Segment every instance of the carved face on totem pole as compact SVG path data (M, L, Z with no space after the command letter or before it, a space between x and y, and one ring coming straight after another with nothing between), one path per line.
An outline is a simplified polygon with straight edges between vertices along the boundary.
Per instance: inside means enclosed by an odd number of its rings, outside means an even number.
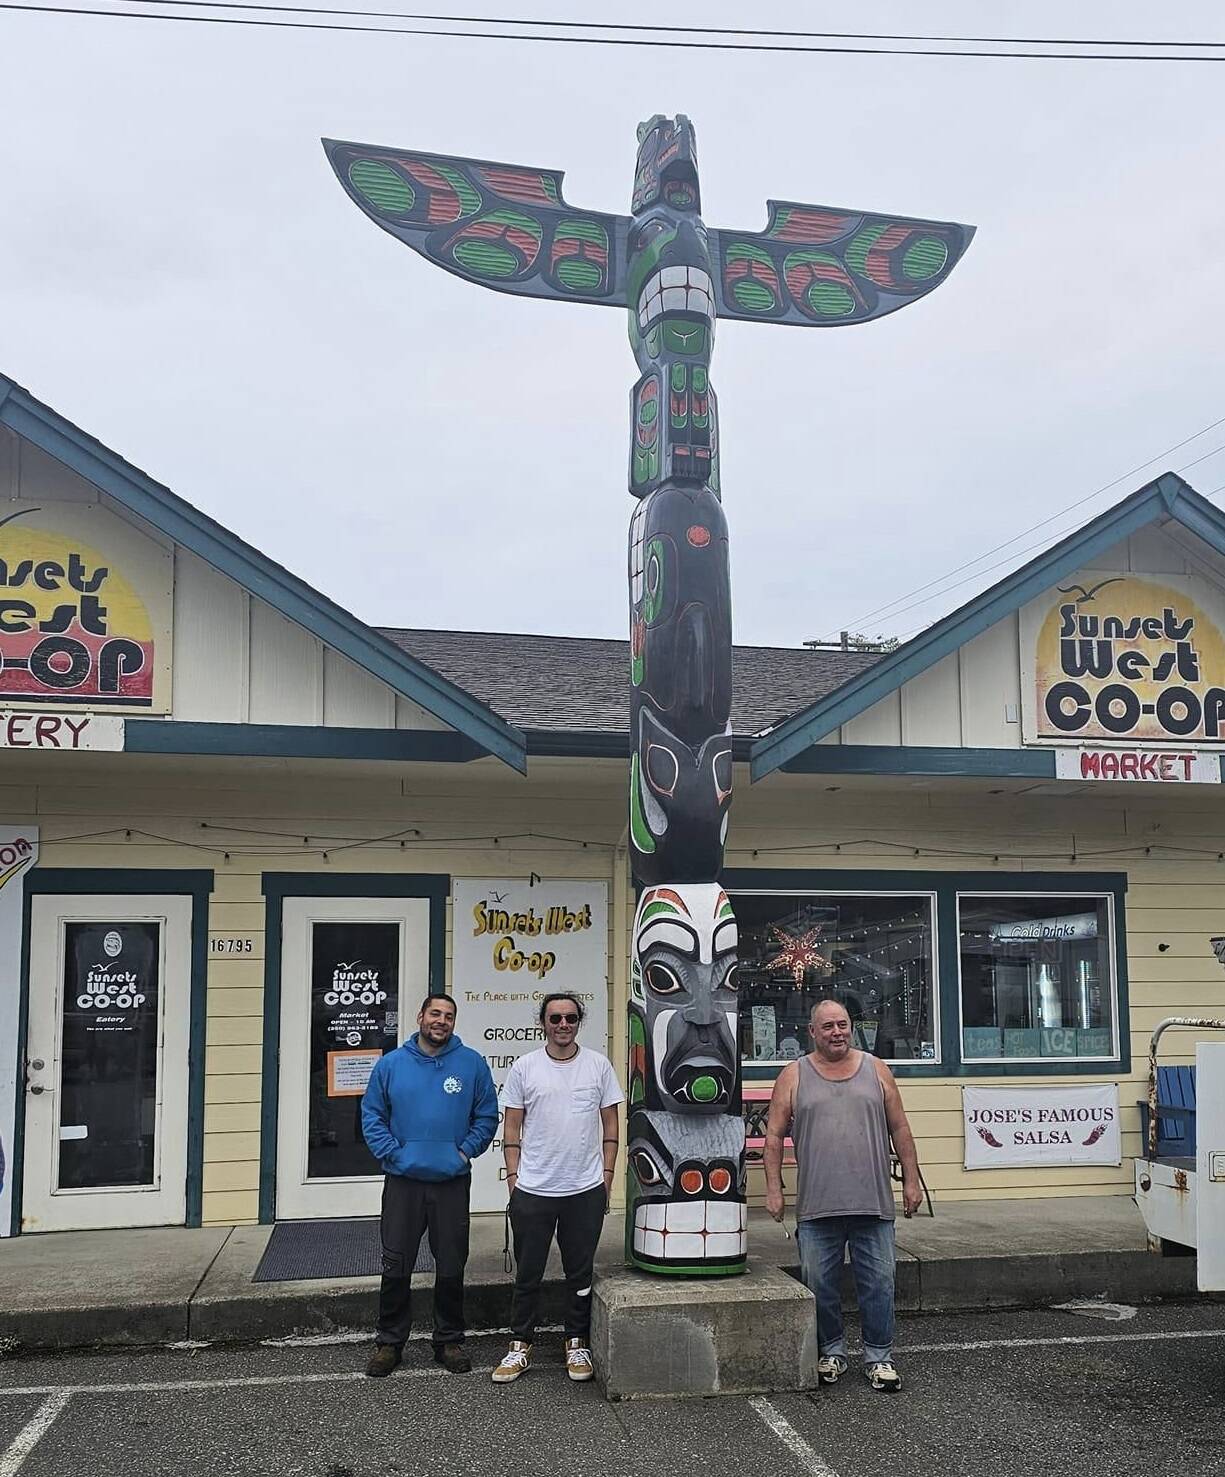
M630 529L631 683L630 857L641 898L635 926L631 982L627 1252L634 1265L659 1272L720 1276L744 1270L746 1252L743 1149L735 993L736 921L719 884L732 786L730 711L732 643L727 528L720 499L717 407L709 372L716 318L830 327L876 319L923 296L946 279L974 232L965 226L771 200L764 231L710 230L703 224L694 132L688 118L657 115L641 125L630 216L569 207L557 171L325 140L328 157L348 195L382 228L438 266L475 283L518 295L625 308L640 376L633 390L629 490L639 500Z

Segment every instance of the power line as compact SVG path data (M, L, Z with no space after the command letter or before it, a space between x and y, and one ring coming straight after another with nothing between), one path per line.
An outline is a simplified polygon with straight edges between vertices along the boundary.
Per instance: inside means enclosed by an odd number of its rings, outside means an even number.
M1128 52L1072 52L1005 50L948 50L931 47L904 48L879 46L813 45L786 45L748 41L693 41L640 37L530 34L510 31L449 30L429 27L365 26L318 21L262 19L250 16L193 15L48 4L21 3L17 0L0 0L0 9L5 11L192 24L229 25L262 28L300 29L338 33L370 33L544 44L701 50L740 51L756 53L958 58L1175 63L1186 62L1225 63L1225 55L1163 54ZM1202 43L1206 46L1217 46L1222 43Z
M1111 490L1121 482L1136 475L1157 461L1171 454L1225 423L1224 415L1175 444L1162 450L1088 494L987 550L982 554L964 562L927 582L846 624L847 630L860 630L865 622L887 614L900 614L894 608L960 572L969 569L1012 544ZM1177 470L1185 470L1216 452L1210 452ZM947 591L938 591L930 598L934 598ZM948 589L960 587L955 584ZM977 574L988 572L981 570Z
M155 3L172 3L179 7L351 16L433 22L467 26L488 24L555 29L749 37L821 40L898 41L968 45L1099 46L1188 49L1225 49L1225 41L1182 41L1109 38L958 36L905 33L865 33L670 24L564 20L530 17L500 17L351 9L332 7L247 3L243 0L155 0ZM142 0L117 0L124 4L140 4Z

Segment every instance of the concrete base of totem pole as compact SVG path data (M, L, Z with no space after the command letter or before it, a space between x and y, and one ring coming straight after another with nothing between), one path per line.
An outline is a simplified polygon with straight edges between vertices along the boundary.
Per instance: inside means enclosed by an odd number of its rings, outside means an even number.
M625 1270L601 1276L595 1284L591 1341L597 1381L609 1399L696 1396L810 1389L817 1385L814 1298L804 1286L777 1267L752 1264L744 1275L724 1278L676 1278Z

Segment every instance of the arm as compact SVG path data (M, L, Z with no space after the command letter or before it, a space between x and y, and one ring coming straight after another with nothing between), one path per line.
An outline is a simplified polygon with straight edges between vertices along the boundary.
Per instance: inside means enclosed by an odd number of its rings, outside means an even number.
M617 1105L601 1107L600 1114L604 1171L604 1184L606 1199L606 1210L610 1199L619 1149L619 1127Z
M475 1089L471 1121L468 1132L457 1147L467 1160L471 1160L485 1152L492 1141L498 1125L498 1102L496 1089L488 1066L482 1060L483 1072L479 1074Z
M361 1119L363 1133L367 1146L386 1172L395 1173L395 1157L401 1146L390 1129L390 1105L387 1097L381 1061L374 1068L361 1103Z
M798 1067L792 1063L786 1067L777 1079L772 1093L767 1122L764 1153L764 1163L766 1179L766 1208L774 1219L781 1222L785 1211L785 1203L782 1179L783 1144L792 1122L795 1086L798 1074Z
M520 1163L522 1134L525 1112L522 1107L506 1107L504 1111L503 1128L503 1157L506 1173L506 1179L509 1192L514 1190Z
M904 1215L909 1218L921 1207L923 1197L916 1146L895 1078L887 1065L878 1059L873 1059L884 1093L884 1103L889 1136L902 1168L903 1202Z

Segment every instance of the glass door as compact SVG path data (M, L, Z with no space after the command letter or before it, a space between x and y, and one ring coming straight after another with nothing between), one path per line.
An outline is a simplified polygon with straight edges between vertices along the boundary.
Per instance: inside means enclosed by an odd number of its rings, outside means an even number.
M425 899L286 898L283 907L281 1022L276 1214L278 1219L373 1216L378 1213L383 1175L361 1136L360 1103L375 1062L412 1032L419 1004L429 987L429 902Z
M185 1221L190 991L190 900L182 897L37 896L31 906L30 998L25 1070L26 1131L22 1230L62 1230L181 1224Z

